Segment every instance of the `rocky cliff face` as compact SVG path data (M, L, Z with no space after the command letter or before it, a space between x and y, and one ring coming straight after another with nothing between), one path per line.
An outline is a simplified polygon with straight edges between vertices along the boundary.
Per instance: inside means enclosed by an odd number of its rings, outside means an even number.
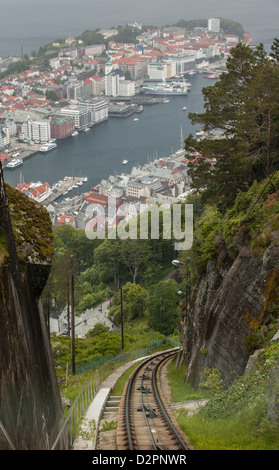
M206 271L197 283L192 293L192 299L184 318L184 341L186 352L186 360L189 365L186 378L194 387L198 386L200 379L200 374L206 367L218 369L221 373L224 381L228 384L239 375L243 374L249 358L245 341L250 334L269 321L269 309L278 294L277 289L279 282L279 270L275 268L279 263L279 245L277 241L262 256L256 255L250 251L243 255L239 255L233 262L221 263L212 260L208 262Z
M43 207L35 203L9 186L4 185L2 171L0 177L0 374L0 449L50 449L64 421L63 411L57 383L46 323L41 304L40 297L49 273L53 247L50 218ZM64 435L57 448L65 448L66 439Z

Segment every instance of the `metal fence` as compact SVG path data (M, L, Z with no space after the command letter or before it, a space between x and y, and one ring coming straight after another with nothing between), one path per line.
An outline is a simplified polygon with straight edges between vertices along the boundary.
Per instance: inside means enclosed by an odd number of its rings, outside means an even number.
M82 419L84 417L89 406L96 395L102 382L118 368L127 363L148 355L156 350L156 348L163 346L165 344L172 344L176 346L179 344L168 338L163 338L165 339L154 341L145 348L119 355L114 358L107 361L100 369L93 371L93 374L91 378L83 387L76 398L60 431L51 449L51 450L55 450L59 443L60 439L65 439L65 434L67 429L68 440L67 445L68 450L72 448L76 436Z

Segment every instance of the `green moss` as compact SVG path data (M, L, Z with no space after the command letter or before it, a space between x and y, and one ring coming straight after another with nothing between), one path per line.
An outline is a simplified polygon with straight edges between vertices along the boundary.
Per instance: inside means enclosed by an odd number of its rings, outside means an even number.
M54 252L52 227L49 215L47 211L43 206L29 198L7 184L5 185L8 200L10 213L17 249L19 260L22 262L45 263L50 263Z

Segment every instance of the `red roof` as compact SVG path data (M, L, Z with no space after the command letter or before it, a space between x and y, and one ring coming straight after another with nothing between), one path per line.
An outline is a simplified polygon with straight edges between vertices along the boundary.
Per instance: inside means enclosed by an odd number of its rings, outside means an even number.
M5 161L5 160L10 158L10 155L2 154L0 154L0 160L1 162Z

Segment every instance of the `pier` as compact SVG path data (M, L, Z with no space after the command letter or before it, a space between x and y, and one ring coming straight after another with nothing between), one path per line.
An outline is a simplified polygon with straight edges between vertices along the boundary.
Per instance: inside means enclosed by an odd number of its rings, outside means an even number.
M59 181L57 184L52 187L50 195L40 202L45 206L46 206L52 203L58 199L62 196L66 196L70 191L79 187L80 185L80 188L85 181L86 180L82 177L66 177L63 181Z

